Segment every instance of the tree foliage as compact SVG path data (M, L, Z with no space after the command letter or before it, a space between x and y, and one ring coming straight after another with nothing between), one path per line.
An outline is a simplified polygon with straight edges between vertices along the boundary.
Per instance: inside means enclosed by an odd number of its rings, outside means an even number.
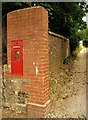
M49 14L49 26L50 30L56 33L58 33L70 39L71 52L72 51L74 51L75 50L77 45L78 45L79 40L78 31L79 29L82 30L86 28L86 23L82 20L83 16L85 16L86 11L87 13L87 7L85 3L81 3L75 2L76 3L72 2L74 3L70 2L56 2L54 3L35 3L36 5L40 5L44 7L48 10Z
M83 45L86 47L88 47L88 28L86 29L84 29L78 32L78 33L80 40L84 41L83 42Z
M3 2L2 5L2 15L4 16L9 12L20 9L24 8L31 7L31 3L29 2L30 3L26 2Z
M42 6L48 10L49 18L49 30L53 32L58 33L70 39L71 51L75 50L75 49L78 44L79 38L80 40L78 33L79 28L81 30L82 30L86 28L86 23L82 20L83 16L85 16L86 11L87 13L87 7L85 3L83 2L84 3L74 2L13 2L9 3L11 2L5 3L7 2L3 3L3 16L4 16L9 12L15 10L24 8L28 7L37 6Z
M86 29L84 29L78 32L78 34L80 38L80 39L84 41L84 40L88 42L88 28Z

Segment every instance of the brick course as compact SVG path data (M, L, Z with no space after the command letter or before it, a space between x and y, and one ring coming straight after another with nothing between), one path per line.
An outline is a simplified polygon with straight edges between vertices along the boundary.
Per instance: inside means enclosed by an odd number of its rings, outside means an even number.
M48 40L48 12L42 7L35 7L37 8L25 9L19 10L8 13L7 18L7 30L8 50L7 54L8 58L8 65L11 65L11 41L16 40L23 40L23 80L25 79L29 81L29 85L24 85L23 83L22 90L24 92L26 92L30 94L30 98L27 99L28 104L27 107L28 108L27 110L30 117L30 115L33 117L45 117L47 114L50 108L50 101L49 82L49 59ZM36 73L36 68L38 68L38 73ZM14 76L17 77L19 76ZM43 107L40 107L41 106Z

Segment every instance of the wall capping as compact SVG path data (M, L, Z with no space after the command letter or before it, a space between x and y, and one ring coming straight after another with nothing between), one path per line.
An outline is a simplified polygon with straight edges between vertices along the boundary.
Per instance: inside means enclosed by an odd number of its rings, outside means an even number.
M50 31L48 32L49 34L62 39L65 40L69 41L69 39L65 37L60 35L61 34L57 34L53 32Z
M29 7L16 10L14 10L8 13L8 14L12 14L16 12L16 13L19 12L32 9L41 8L46 10L44 7L40 6L35 6L33 7Z

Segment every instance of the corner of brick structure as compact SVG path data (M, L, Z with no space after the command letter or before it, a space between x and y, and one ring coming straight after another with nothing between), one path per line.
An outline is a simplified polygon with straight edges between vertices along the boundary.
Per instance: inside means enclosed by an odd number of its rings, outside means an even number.
M50 110L51 106L50 100L48 100L45 104L41 105L42 104L38 105L40 104L28 103L27 108L28 112L28 116L34 118L47 118L47 116ZM32 111L33 111L33 112L32 113Z
M8 13L7 18L7 47L8 65L11 66L11 75L14 79L12 80L14 81L16 77L16 81L18 84L19 86L19 81L21 81L20 84L21 89L22 87L22 92L25 93L29 94L30 97L25 98L28 116L34 118L45 118L48 114L51 105L50 100L49 81L49 49L48 30L48 14L47 10L40 6L37 7L31 8L18 10ZM20 75L23 77L19 80L18 81L19 76ZM18 89L14 88L16 89L16 93L19 92Z

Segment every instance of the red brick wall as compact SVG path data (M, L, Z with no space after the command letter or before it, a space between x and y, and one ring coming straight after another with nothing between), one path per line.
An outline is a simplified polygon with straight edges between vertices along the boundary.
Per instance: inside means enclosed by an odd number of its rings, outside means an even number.
M22 88L23 92L26 92L30 94L30 98L27 99L27 103L28 103L27 107L28 109L28 113L31 113L29 112L31 109L32 116L35 117L39 115L40 113L40 118L42 115L42 117L46 116L46 114L49 110L50 106L50 102L49 83L49 58L48 39L48 12L42 7L35 7L37 8L32 8L19 10L11 12L7 15L7 38L8 42L7 46L8 56L8 65L11 65L11 41L14 40L23 40L23 80L25 80L30 83L28 84L30 85L25 85L23 84ZM38 68L38 74L36 74L37 70ZM42 109L41 111L40 107L41 105Z

